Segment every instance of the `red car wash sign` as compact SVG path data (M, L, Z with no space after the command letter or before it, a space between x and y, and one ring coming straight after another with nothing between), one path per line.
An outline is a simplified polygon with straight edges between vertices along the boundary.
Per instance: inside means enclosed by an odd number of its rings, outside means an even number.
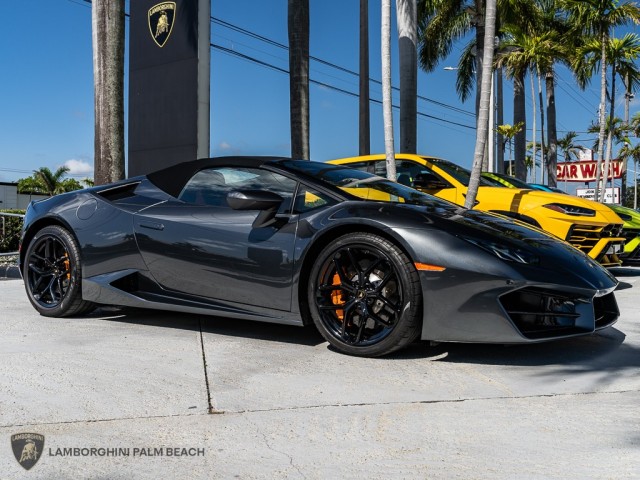
M582 182L590 182L596 180L597 161L580 161L578 162L566 162L557 164L557 181ZM621 178L624 169L623 160L612 160L609 167L608 178ZM602 162L601 169L604 170L604 162Z

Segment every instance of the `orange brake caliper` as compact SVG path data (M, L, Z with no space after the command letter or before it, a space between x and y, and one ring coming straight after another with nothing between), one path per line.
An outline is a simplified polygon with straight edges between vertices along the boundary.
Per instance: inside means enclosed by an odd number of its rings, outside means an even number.
M338 305L340 306L344 305L343 293L341 289L336 289L331 292L331 298L334 305ZM341 283L338 273L335 273L332 281L332 285L340 285ZM344 317L344 311L341 309L336 309L336 314L339 320L342 321Z
M71 276L70 267L70 263L69 258L67 253L65 252L64 256L65 260L63 262L65 269L67 273L66 276L67 276L67 280L70 280Z

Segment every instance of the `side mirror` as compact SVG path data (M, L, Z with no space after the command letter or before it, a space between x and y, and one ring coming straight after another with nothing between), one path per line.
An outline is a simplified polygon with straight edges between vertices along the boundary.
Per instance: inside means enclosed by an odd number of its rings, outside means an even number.
M261 190L235 190L228 193L227 198L227 202L230 207L235 210L261 210L261 211L274 209L275 211L279 207L283 200L281 196L273 192Z
M417 174L412 183L412 185L414 188L426 190L438 190L451 187L448 183L432 175L428 174Z
M262 190L235 190L227 193L227 202L230 207L235 210L259 210L260 212L252 224L253 228L260 228L270 226L276 223L276 215L279 208L284 199L278 194L268 191Z

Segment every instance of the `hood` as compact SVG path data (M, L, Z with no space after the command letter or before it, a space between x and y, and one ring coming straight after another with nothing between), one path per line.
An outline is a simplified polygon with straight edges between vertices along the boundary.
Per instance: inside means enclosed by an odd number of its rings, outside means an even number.
M621 224L623 223L619 216L615 214L611 208L604 204L575 196L538 190L510 189L502 189L499 187L480 187L484 189L500 190L504 196L504 191L513 192L514 198L519 198L523 208L522 213L526 213L528 209L551 204L568 205L594 211L595 215L589 218L598 217L599 221L610 223ZM586 216L580 215L571 216L577 219Z
M492 260L497 260L513 272L514 278L521 275L523 279L536 281L542 284L557 283L600 291L612 289L618 282L607 270L594 260L569 244L540 230L507 218L478 211L458 208L453 215L451 210L445 211L441 210L434 215L429 215L433 221L434 225L463 241L464 243L457 242L457 247L461 253L460 258L461 265L475 260L465 257L462 251L479 249L492 256ZM523 260L504 259L509 256ZM478 267L482 270L486 267Z
M618 215L624 223L624 228L640 229L640 212L633 209L617 205L608 204L608 207Z

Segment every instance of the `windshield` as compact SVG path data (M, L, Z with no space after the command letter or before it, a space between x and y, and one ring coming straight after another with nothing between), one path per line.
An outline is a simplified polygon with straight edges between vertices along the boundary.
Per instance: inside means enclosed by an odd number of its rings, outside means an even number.
M425 160L427 160L433 163L446 173L452 177L465 186L469 186L471 172L468 170L455 164L445 160L430 158ZM494 186L485 179L481 177L479 185L482 186Z
M504 174L496 173L492 173L492 176L493 175L504 180L512 185L516 188L527 189L532 189L532 186L523 181L511 176Z
M338 188L353 197L365 200L433 206L452 206L449 202L444 201L406 186L366 172L339 165L332 165L316 162L294 160L278 161L278 165L286 167L288 170L301 173Z

